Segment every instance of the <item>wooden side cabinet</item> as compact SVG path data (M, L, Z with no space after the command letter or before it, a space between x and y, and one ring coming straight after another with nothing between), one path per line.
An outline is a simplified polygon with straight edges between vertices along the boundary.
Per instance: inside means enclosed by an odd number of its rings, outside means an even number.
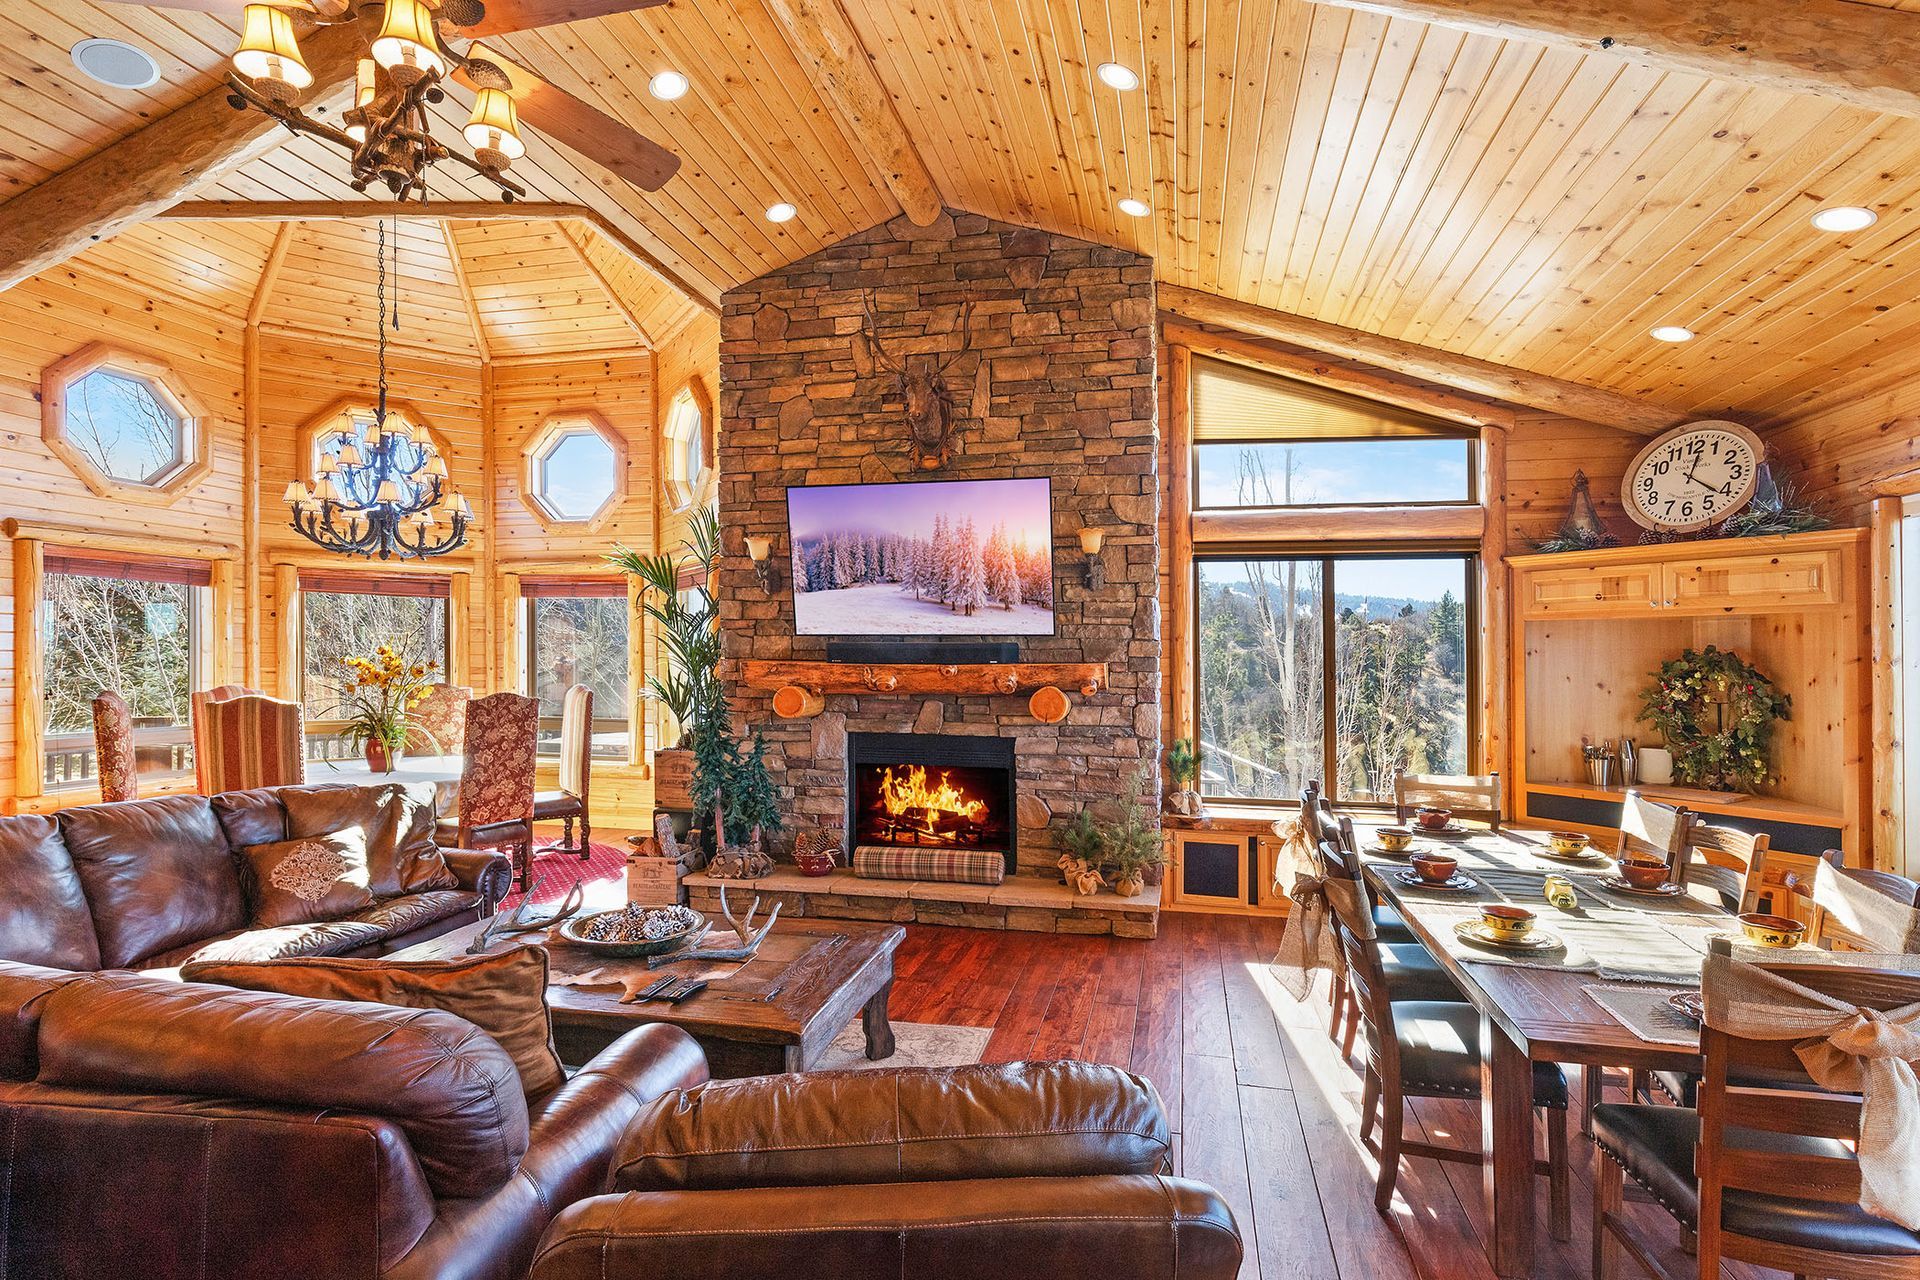
M1273 887L1275 865L1281 846L1273 818L1224 814L1210 818L1208 827L1181 825L1166 830L1168 862L1164 877L1163 905L1174 909L1251 914L1284 914L1287 899Z

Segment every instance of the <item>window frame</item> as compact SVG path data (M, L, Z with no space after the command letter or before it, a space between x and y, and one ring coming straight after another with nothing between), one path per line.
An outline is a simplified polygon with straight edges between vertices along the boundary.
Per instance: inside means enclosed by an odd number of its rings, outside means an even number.
M352 579L374 584L399 580L445 580L447 594L430 596L445 606L444 644L439 681L454 685L467 685L465 656L467 652L466 618L469 596L469 574L466 570L388 572L342 569L308 563L276 565L279 598L291 605L284 610L279 660L279 693L283 699L299 703L303 709L303 727L308 743L309 759L336 757L313 755L315 739L333 740L338 733L339 720L306 716L306 660L307 596L311 590L324 594L407 595L412 592L371 590L342 592L307 586L306 577L318 574L324 580Z
M1362 436L1349 435L1307 438L1249 438L1244 440L1192 441L1193 455L1189 478L1191 511L1205 516L1243 512L1260 513L1308 512L1334 510L1455 509L1480 507L1484 502L1480 491L1481 445L1477 430L1462 426L1458 432L1411 433L1404 435ZM1439 499L1384 502L1328 502L1227 505L1208 505L1201 501L1199 450L1208 447L1374 443L1402 442L1413 440L1459 440L1466 445L1467 497L1460 499Z
M204 481L212 472L209 413L184 379L158 355L96 341L46 366L41 372L42 441L94 494L111 500L170 506L184 491ZM92 373L103 371L144 383L179 421L179 459L156 479L144 481L122 479L103 471L73 438L68 428L69 388Z
M519 494L523 505L549 532L586 533L597 531L616 513L627 494L628 456L626 440L599 414L592 409L582 408L558 411L544 417L523 446ZM605 499L588 516L575 518L561 514L547 502L541 490L541 474L547 456L564 437L579 434L594 434L612 451L613 482Z
M660 437L663 445L662 474L670 510L677 513L692 510L715 488L717 463L712 401L696 377L683 385L669 399L662 415ZM690 474L684 464L689 448L697 438L703 467L697 476ZM695 428L690 430L681 426L687 419L677 414L682 404L691 406Z
M1461 560L1464 568L1462 608L1465 639L1463 682L1466 706L1464 746L1469 771L1482 731L1481 575L1485 572L1478 543L1388 540L1314 543L1271 541L1242 544L1220 543L1194 549L1189 566L1191 614L1188 620L1192 651L1182 657L1192 668L1194 743L1197 759L1206 753L1199 734L1200 711L1205 701L1204 664L1201 660L1201 570L1203 563L1260 560L1319 561L1322 575L1321 644L1321 794L1342 808L1372 812L1392 810L1393 800L1351 800L1340 793L1340 777L1327 764L1338 759L1336 696L1333 657L1337 641L1337 613L1331 606L1339 591L1333 564L1343 560ZM1214 795L1201 791L1202 802L1226 808L1261 809L1298 806L1298 797L1242 797Z
M602 715L598 699L590 733L604 726L623 728L627 735L627 746L616 755L592 755L595 760L607 762L630 762L635 758L637 730L634 711L635 623L630 585L623 578L611 578L606 575L522 574L518 583L520 646L518 659L525 674L523 684L527 696L540 698L533 684L539 656L537 613L542 600L579 598L617 599L623 602L623 615L627 622L626 654L628 691L619 720ZM618 586L618 591L583 593L542 590L542 583L568 580ZM536 757L545 762L559 759L558 747L549 752L541 741ZM561 717L540 715L539 729L558 728Z

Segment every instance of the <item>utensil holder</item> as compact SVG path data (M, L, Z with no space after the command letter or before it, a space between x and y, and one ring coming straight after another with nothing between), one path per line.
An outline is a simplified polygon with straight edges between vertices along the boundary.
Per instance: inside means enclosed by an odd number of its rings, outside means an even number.
M1606 787L1612 784L1615 761L1607 757L1590 758L1585 761L1589 784L1599 787Z

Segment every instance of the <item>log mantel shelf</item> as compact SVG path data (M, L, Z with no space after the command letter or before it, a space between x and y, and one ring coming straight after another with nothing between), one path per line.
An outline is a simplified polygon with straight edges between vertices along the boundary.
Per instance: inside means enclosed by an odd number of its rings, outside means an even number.
M807 661L742 660L738 665L740 681L749 689L776 690L792 686L820 695L874 693L955 695L1007 695L1053 685L1091 696L1107 689L1108 671L1106 663L906 664L872 664Z

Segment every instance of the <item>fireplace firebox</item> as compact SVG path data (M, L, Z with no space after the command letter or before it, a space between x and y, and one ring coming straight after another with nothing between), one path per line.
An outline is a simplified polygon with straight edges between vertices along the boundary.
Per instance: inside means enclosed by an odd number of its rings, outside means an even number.
M1001 851L1008 875L1016 870L1016 838L1014 749L1011 739L961 735L856 733L849 735L848 829L854 846L900 846Z

